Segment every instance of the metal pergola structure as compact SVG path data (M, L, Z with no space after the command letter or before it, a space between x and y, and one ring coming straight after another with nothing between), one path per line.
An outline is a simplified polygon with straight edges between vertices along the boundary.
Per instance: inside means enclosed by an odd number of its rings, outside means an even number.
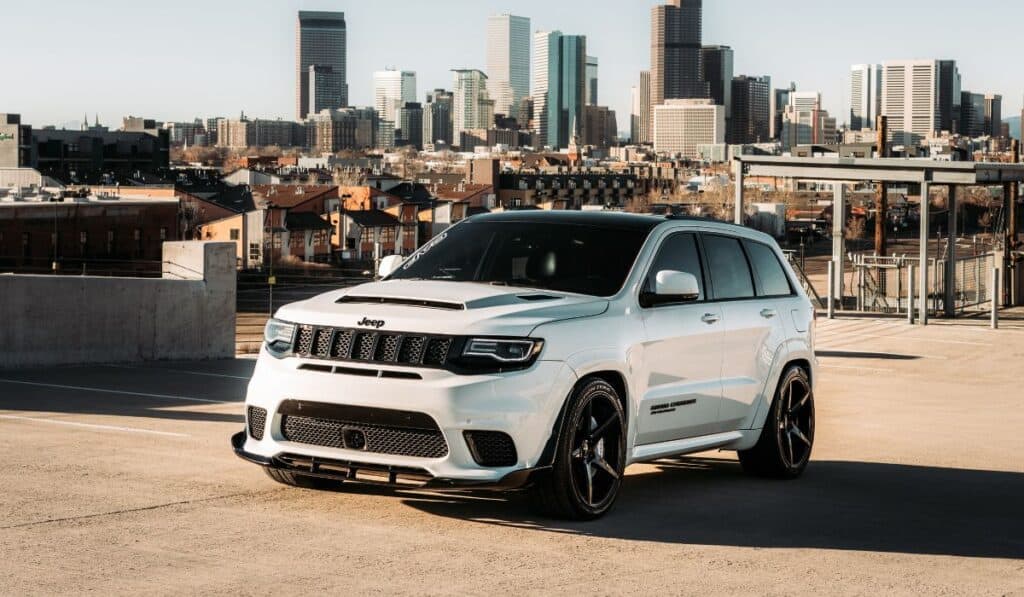
M745 176L754 176L831 181L835 183L833 216L833 258L835 273L830 295L842 297L842 270L845 257L844 215L846 207L846 183L875 183L883 185L894 183L919 184L921 188L920 229L920 256L927 257L931 217L928 198L931 186L945 186L949 188L949 231L957 231L956 188L970 186L1003 186L1005 219L1003 250L997 254L996 263L1007 292L1001 301L1005 307L1022 305L1022 271L1015 267L1018 260L1013 251L1019 230L1017 201L1019 184L1024 182L1024 164L984 162L940 162L927 160L880 158L808 158L741 156L734 159L735 193L735 222L742 225L745 217L744 186ZM946 315L952 317L955 312L951 298L955 290L954 275L945 275ZM928 292L922 291L919 298L921 324L928 325ZM922 258L917 289L927 289L929 280L927 259ZM949 242L946 266L951 268L956 262L956 242Z

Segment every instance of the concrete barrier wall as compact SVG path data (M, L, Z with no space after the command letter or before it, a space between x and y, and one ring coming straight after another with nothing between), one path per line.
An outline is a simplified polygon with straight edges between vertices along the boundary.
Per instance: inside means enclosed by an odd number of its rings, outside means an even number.
M236 297L235 247L233 243L191 242L173 242L163 244L163 279L27 275L0 275L0 369L64 364L109 363L166 360L202 360L234 357Z

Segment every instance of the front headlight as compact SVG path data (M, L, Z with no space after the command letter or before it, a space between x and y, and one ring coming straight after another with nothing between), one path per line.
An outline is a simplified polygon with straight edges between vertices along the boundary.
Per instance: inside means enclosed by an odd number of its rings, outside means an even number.
M461 351L455 353L454 358L449 358L449 365L460 371L479 373L493 373L528 369L537 359L543 346L543 340L524 338L503 338L471 337L464 339Z
M295 324L274 319L270 319L265 326L264 334L264 338L268 351L275 355L280 357L291 353L293 345L296 328Z
M542 342L530 339L509 339L469 338L462 353L464 357L473 357L486 358L503 363L522 363L530 361L540 349Z

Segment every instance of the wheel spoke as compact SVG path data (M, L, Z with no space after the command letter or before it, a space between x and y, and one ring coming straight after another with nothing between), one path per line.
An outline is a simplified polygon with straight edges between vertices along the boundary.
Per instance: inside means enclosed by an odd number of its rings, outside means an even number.
M795 464L792 437L791 433L786 433L785 436L788 449L788 454L789 458L788 463L791 466Z
M594 441L601 438L603 435L610 427L613 423L617 422L617 417L613 415L607 421L596 428L590 435L590 440Z
M796 436L800 440L807 446L810 447L811 443L808 437L795 425L793 425L790 430L789 435Z
M593 497L593 469L591 463L585 463L585 474L587 494L587 503L592 506L594 502Z
M602 470L612 477L614 479L619 479L619 474L613 469L609 463L602 458L596 458L593 463L598 466L600 470Z
M583 457L583 452L581 447L577 447L572 453L571 455L573 459L582 459Z
M793 416L805 406L809 402L810 398L810 393L806 392L804 396L800 399L796 405L791 407L789 411L789 415Z

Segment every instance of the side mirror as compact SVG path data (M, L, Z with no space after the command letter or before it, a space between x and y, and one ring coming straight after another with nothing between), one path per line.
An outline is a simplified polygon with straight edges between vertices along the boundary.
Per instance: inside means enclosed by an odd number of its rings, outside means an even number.
M390 255L381 259L378 268L378 278L385 278L398 269L404 261L403 257L399 255Z
M643 306L647 307L670 303L679 303L697 301L700 296L699 282L695 276L689 273L669 270L663 270L656 273L654 292L645 293L642 297Z

